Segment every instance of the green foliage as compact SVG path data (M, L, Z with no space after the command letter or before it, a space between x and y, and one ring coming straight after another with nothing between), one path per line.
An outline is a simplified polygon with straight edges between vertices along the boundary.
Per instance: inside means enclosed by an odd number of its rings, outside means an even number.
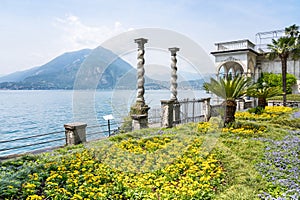
M211 78L211 79L210 83L206 82L203 87L225 100L222 104L225 108L224 117L224 127L227 124L235 121L235 117L234 116L236 109L236 104L235 100L243 96L247 93L247 89L252 85L252 81L251 78L246 77L242 76L237 76L233 78L226 77L224 78L219 78L218 80Z
M248 109L248 112L251 113L258 114L262 114L264 112L264 108L263 108L259 106L256 106L258 107Z
M123 118L123 122L120 128L120 133L124 133L132 131L132 120L130 116L127 116Z
M270 87L278 87L282 88L282 74L266 73L262 73L262 75L258 80L258 87L263 88L263 83L265 83ZM292 86L297 83L296 82L297 80L295 76L291 74L287 74L286 79L287 89L287 93L290 94L292 93ZM267 98L269 98L268 96Z
M236 76L236 77L232 79L228 78L221 78L217 80L213 78L211 78L210 83L207 82L203 84L205 89L210 91L219 97L220 97L226 100L234 100L246 94L246 90L252 83L251 79L241 76Z
M283 141L289 127L300 129L300 118L291 118L291 109L284 107L267 107L265 112L274 113L282 113L280 117L265 121L258 120L254 121L239 120L230 127L224 128L222 134L218 134L220 122L220 118L211 118L209 123L191 123L168 129L145 129L86 144L68 147L38 155L30 155L0 163L0 199L82 199L86 198L93 199L219 199L230 200L259 199L258 194L265 192L277 195L281 194L287 189L273 184L263 177L259 172L258 164L269 161L264 158L266 151L266 141L273 140ZM158 166L154 169L140 173L128 169L136 168L138 162L142 168L148 164ZM210 131L214 124L217 125L214 131ZM294 113L293 117L297 117L299 113ZM121 166L128 170L119 170ZM207 152L208 146L211 151Z
M131 115L142 115L147 114L147 112L150 108L149 109L148 105L143 105L142 103L136 102L132 107L131 105L130 114Z
M255 84L254 86L249 88L247 91L247 95L252 97L263 98L268 98L280 95L281 93L282 95L282 90L278 87L273 86L269 87L270 86L262 87L262 88L258 85L260 84Z
M266 56L268 59L273 60L280 57L282 69L282 78L283 100L283 105L286 105L286 95L287 93L291 93L291 89L289 92L287 89L287 62L288 58L297 59L300 57L300 35L298 29L300 28L294 24L293 26L287 27L285 31L286 31L286 35L279 38L277 40L273 39L271 44L268 44L268 49L269 47L270 51Z
M292 101L300 101L300 95L298 94L288 94L287 96L287 100ZM282 96L277 96L273 97L267 99L269 100L281 100L282 102Z
M276 118L270 121L272 122L269 122L274 124L274 125L283 128L281 127L285 127L289 129L291 128L294 129L300 129L300 118L291 118L286 116L284 117Z

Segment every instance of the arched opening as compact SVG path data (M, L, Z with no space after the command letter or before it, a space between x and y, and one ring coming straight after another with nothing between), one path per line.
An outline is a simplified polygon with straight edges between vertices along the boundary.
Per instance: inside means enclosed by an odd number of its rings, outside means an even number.
M221 64L218 70L218 76L221 77L233 77L238 76L244 74L244 70L241 64L237 62L233 61L228 61L230 62L226 62L222 64Z

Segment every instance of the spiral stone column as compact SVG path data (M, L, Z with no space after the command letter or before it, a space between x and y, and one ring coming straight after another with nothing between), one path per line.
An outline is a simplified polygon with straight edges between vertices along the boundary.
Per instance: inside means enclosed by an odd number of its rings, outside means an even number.
M171 70L172 68L171 75L171 88L170 86L171 94L171 100L172 100L176 101L177 99L177 85L178 87L177 80L177 65L176 67L177 61L176 56L176 52L179 51L179 48L175 47L171 48L169 48L169 50L171 53Z
M176 56L178 51L179 51L179 48L175 47L171 48L168 49L171 53L171 87L170 85L171 96L170 100L174 102L173 105L173 120L175 124L181 123L180 122L180 104L178 103L177 94L177 85L178 87L177 80L178 76L177 75L177 60Z
M145 53L144 46L148 41L147 39L143 38L139 38L134 40L134 42L138 44L138 50L137 61L138 59L137 66L137 90L136 103L131 108L132 128L134 130L135 130L148 127L148 111L150 108L145 104L144 93L145 93L144 86L145 79L144 78L145 71L144 69L144 65L145 61L144 56Z
M140 39L135 39L135 43L139 44L138 45L138 50L137 61L138 59L137 66L137 93L136 102L142 105L145 105L144 94L144 81L145 83L144 76L145 73L144 66L145 61L144 56L145 52L144 48L144 44L147 43L148 40L143 38L138 38Z

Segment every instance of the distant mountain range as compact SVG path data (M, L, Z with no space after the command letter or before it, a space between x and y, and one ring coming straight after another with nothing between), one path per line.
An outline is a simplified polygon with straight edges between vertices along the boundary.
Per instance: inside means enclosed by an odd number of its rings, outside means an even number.
M65 53L59 56L47 63L41 66L32 68L28 70L17 72L4 76L0 76L0 89L5 90L39 90L62 89L73 89L77 73L84 61L94 51L91 49L84 49L82 50ZM111 62L103 73L99 72L101 77L98 83L97 89L136 89L136 69L132 67L129 63L118 57L111 51L101 47L97 47L97 55L99 55L101 63L105 63L113 57L118 58ZM145 89L167 89L171 86L169 80L164 81L160 80L154 80L155 76L150 78L145 75ZM178 87L184 88L201 89L204 81L203 79L194 80L181 81ZM95 69L93 73L98 73L98 68ZM89 79L89 72L85 78ZM195 77L192 73L189 77ZM87 86L83 89L89 89ZM102 68L105 66L99 66L98 67Z

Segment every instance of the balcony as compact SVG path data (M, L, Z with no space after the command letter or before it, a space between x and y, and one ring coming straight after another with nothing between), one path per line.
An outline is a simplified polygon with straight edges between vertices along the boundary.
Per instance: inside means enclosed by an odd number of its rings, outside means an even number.
M217 49L216 51L227 51L243 49L248 49L255 50L255 45L251 42L248 40L239 40L235 41L225 42L220 43L216 43L215 45Z

